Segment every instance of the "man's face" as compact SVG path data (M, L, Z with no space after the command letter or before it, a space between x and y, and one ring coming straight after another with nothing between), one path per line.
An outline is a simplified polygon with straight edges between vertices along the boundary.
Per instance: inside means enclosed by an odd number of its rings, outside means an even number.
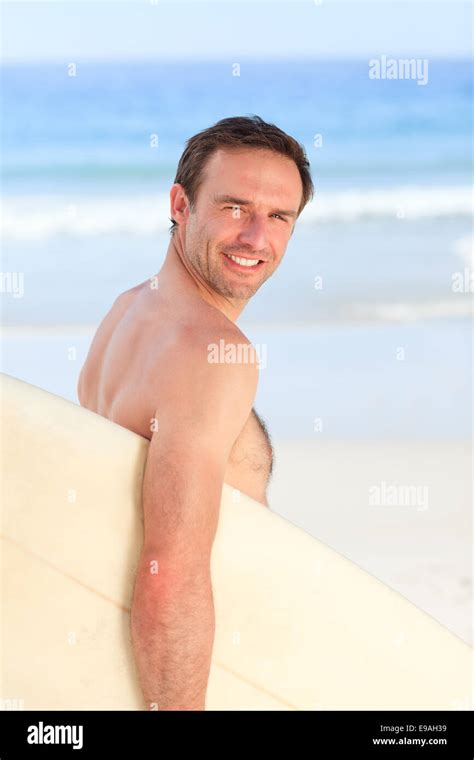
M183 232L185 254L190 266L195 269L214 291L227 298L238 301L250 299L279 266L284 254L295 223L302 196L302 182L297 167L291 159L271 151L258 149L232 150L218 149L205 164L203 183L199 186L194 210L186 215ZM245 266L228 258L229 254L250 262L258 260L258 265Z

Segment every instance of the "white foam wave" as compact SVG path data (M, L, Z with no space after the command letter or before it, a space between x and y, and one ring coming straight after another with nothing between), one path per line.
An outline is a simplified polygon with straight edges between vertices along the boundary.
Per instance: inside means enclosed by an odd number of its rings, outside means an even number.
M449 300L416 302L389 302L373 304L369 303L352 304L344 310L346 318L350 321L365 321L402 323L430 319L471 316L474 312L474 303L472 298L468 295L457 298L453 298Z
M306 220L337 221L356 221L361 219L388 218L403 220L415 220L427 218L462 216L472 216L474 209L472 190L469 186L445 187L421 187L407 186L405 187L346 191L335 193L321 193L316 195L314 202L304 209L301 219L305 216Z
M3 240L39 241L51 239L57 236L91 237L111 234L136 236L153 235L167 230L170 225L169 194L162 193L157 195L80 197L74 200L59 196L30 196L8 197L3 200L1 224ZM317 191L314 201L305 208L298 223L307 224L318 222L351 222L359 220L379 218L407 220L442 217L469 216L473 215L473 201L471 188L467 186L452 187L402 187L386 189L329 192Z

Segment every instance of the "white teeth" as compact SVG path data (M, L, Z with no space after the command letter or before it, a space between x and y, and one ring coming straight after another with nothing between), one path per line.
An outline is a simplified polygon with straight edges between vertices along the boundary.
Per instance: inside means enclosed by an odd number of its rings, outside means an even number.
M227 256L238 263L244 266L254 266L258 264L260 260L250 260L226 254L226 256Z

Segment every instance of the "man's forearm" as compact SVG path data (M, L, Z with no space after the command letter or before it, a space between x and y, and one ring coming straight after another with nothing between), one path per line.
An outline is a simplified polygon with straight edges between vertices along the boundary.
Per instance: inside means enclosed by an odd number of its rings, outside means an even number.
M148 709L169 710L204 710L215 631L215 615L209 566L194 568L193 572L181 570L178 565L174 573L168 570L166 578L160 567L154 575L150 558L143 557L137 572L131 615L131 628L134 653L145 702Z

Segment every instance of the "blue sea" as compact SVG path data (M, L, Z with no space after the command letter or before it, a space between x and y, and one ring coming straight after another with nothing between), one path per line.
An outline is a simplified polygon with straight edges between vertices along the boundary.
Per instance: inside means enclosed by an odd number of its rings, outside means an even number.
M257 407L278 436L314 437L314 419L324 420L316 434L339 438L436 438L465 439L472 429L472 115L472 63L467 60L429 60L429 81L369 79L367 60L308 61L241 61L239 77L230 62L81 62L73 72L68 64L6 65L1 70L3 133L2 213L3 273L21 273L25 290L20 298L2 283L3 370L74 399L76 366L63 364L62 347L75 343L80 365L95 327L118 293L158 271L169 241L168 195L186 139L223 117L256 114L296 137L306 147L316 191L314 201L303 211L278 272L260 290L238 321L253 341L268 346L267 367L262 371Z

